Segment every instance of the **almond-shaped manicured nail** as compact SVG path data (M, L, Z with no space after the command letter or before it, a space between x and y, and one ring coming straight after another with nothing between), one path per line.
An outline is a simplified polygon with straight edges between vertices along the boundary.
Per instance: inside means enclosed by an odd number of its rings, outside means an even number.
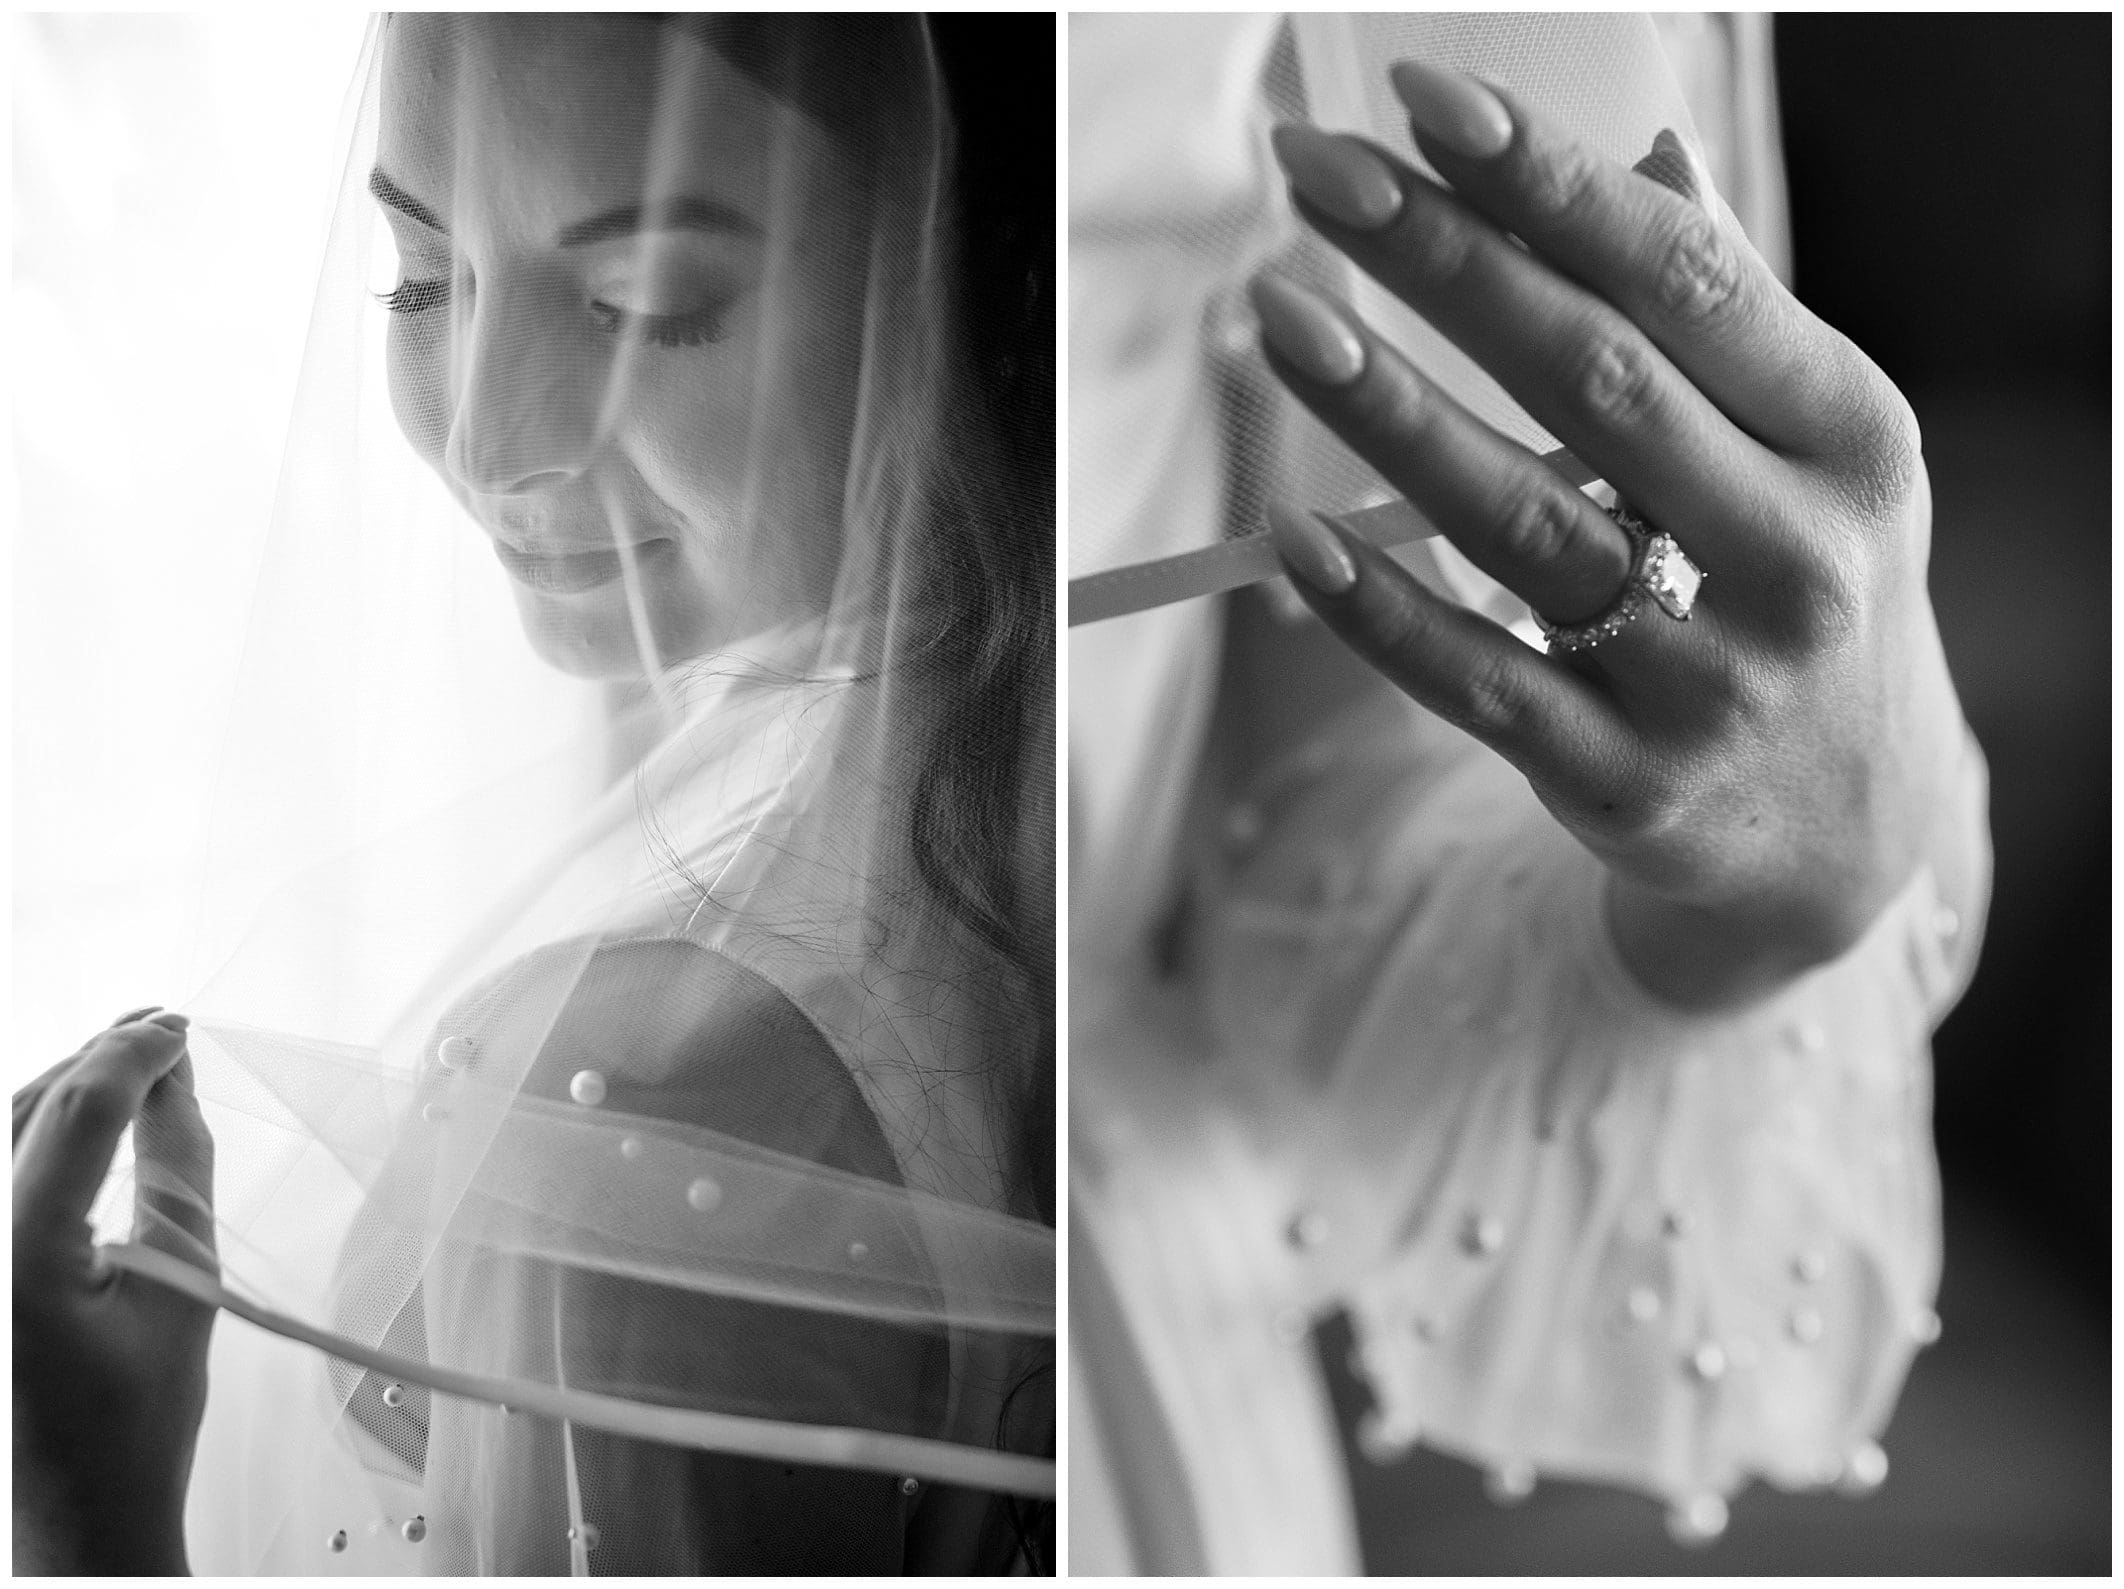
M1419 62L1402 60L1390 68L1390 78L1418 131L1430 140L1468 159L1488 159L1503 153L1512 141L1514 130L1510 115L1490 91L1467 76Z
M1656 137L1650 152L1636 163L1632 169L1708 209L1709 205L1709 185L1695 156L1672 129L1662 129Z
M1364 371L1365 353L1362 341L1340 312L1323 297L1278 276L1256 275L1250 286L1251 297L1269 345L1304 376L1320 385L1334 387L1350 384Z
M189 1017L181 1013L165 1010L161 1010L148 1019L153 1023L180 1032L186 1031L191 1023Z
M1338 596L1347 593L1357 581L1356 565L1341 541L1319 516L1273 498L1263 505L1274 549L1298 579L1325 595Z
M1401 209L1402 191L1393 173L1374 151L1355 139L1296 123L1277 126L1271 136L1273 149L1297 192L1315 207L1342 225L1359 230L1376 230L1394 219Z

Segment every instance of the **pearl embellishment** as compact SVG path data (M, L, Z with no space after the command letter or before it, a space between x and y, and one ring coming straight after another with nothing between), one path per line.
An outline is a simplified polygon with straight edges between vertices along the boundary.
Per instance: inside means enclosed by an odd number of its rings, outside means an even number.
M476 1046L472 1040L463 1036L453 1036L442 1041L438 1046L436 1053L437 1062L444 1071L455 1072L466 1067L476 1055Z
M1486 1473L1484 1481L1485 1492L1495 1504L1510 1505L1524 1501L1533 1493L1537 1482L1536 1471L1531 1463L1523 1461L1512 1461L1500 1465Z
M401 1531L403 1537L408 1543L419 1544L426 1538L427 1526L423 1516L415 1516L404 1524Z
M1663 1305L1658 1292L1649 1286L1638 1286L1628 1293L1627 1308L1630 1317L1635 1323L1646 1324L1657 1319L1662 1311Z
M1817 1310L1810 1308L1799 1308L1790 1315L1787 1322L1788 1331L1794 1341L1802 1345L1813 1345L1821 1339L1824 1326L1822 1316Z
M382 1400L387 1407L396 1408L401 1407L406 1400L406 1392L403 1385L395 1383L386 1386L382 1393Z
M1699 1380L1708 1383L1717 1381L1723 1377L1728 1367L1728 1358L1725 1349L1716 1342L1705 1342L1696 1348L1689 1360L1691 1370Z
M348 1536L344 1528L333 1532L328 1538L327 1545L328 1550L335 1554L342 1553L348 1548Z
M697 1212L705 1213L713 1211L722 1201L722 1190L717 1182L706 1176L694 1180L687 1189L686 1202Z
M586 1069L575 1073L569 1084L570 1097L579 1105L593 1108L601 1105L607 1095L607 1083L602 1074L594 1069Z
M852 1261L861 1262L868 1257L870 1249L866 1243L859 1241L854 1241L849 1244L848 1255Z
M1711 1543L1723 1534L1729 1523L1729 1510L1726 1502L1716 1494L1706 1493L1694 1496L1668 1511L1667 1525L1670 1536L1679 1544L1686 1546L1701 1546Z
M630 1160L638 1159L644 1151L644 1143L639 1137L627 1136L622 1139L619 1145L619 1150L623 1158Z
M1494 1215L1469 1215L1461 1234L1461 1247L1471 1256L1488 1256L1497 1252L1503 1244L1505 1231L1502 1221Z
M579 1541L586 1552L596 1549L600 1538L596 1525L586 1522L580 1525L568 1528L566 1537L571 1541Z
M899 1483L899 1490L904 1496L912 1497L918 1493L920 1488L920 1481L912 1476L904 1476Z
M1877 1443L1869 1441L1856 1446L1847 1457L1839 1488L1854 1496L1867 1494L1878 1488L1888 1474L1888 1458Z

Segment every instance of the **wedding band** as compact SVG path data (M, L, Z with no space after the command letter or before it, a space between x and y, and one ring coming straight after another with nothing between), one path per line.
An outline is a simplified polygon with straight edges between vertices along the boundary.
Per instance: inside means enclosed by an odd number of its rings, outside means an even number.
M1620 504L1605 511L1630 538L1633 553L1630 572L1618 597L1602 614L1578 624L1556 625L1534 614L1551 654L1587 650L1623 630L1650 602L1674 620L1687 622L1705 575L1687 556L1671 536L1655 530Z

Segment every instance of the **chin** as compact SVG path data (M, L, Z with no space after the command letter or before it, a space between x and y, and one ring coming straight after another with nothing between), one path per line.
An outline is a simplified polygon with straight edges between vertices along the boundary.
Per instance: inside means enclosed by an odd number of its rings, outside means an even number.
M644 678L643 657L631 611L623 599L591 601L560 599L519 587L516 592L517 610L528 641L541 660L562 673L587 680L611 682ZM713 650L723 642L703 615L652 608L650 617L657 664L661 669Z

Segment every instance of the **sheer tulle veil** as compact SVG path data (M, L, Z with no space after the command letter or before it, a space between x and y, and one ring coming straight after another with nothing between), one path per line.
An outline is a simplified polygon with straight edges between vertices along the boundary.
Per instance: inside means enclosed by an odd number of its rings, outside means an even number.
M939 37L916 17L399 16L372 26L349 109L350 138L220 779L201 901L192 1065L215 1147L211 1194L142 1156L161 1212L132 1230L134 1161L122 1160L98 1209L111 1257L223 1307L187 1526L196 1571L708 1571L738 1518L703 1503L702 1460L876 1476L877 1506L909 1524L939 1494L991 1498L960 1571L1019 1559L1027 1504L1052 1493L1052 471L1037 440L1045 259L983 204Z

